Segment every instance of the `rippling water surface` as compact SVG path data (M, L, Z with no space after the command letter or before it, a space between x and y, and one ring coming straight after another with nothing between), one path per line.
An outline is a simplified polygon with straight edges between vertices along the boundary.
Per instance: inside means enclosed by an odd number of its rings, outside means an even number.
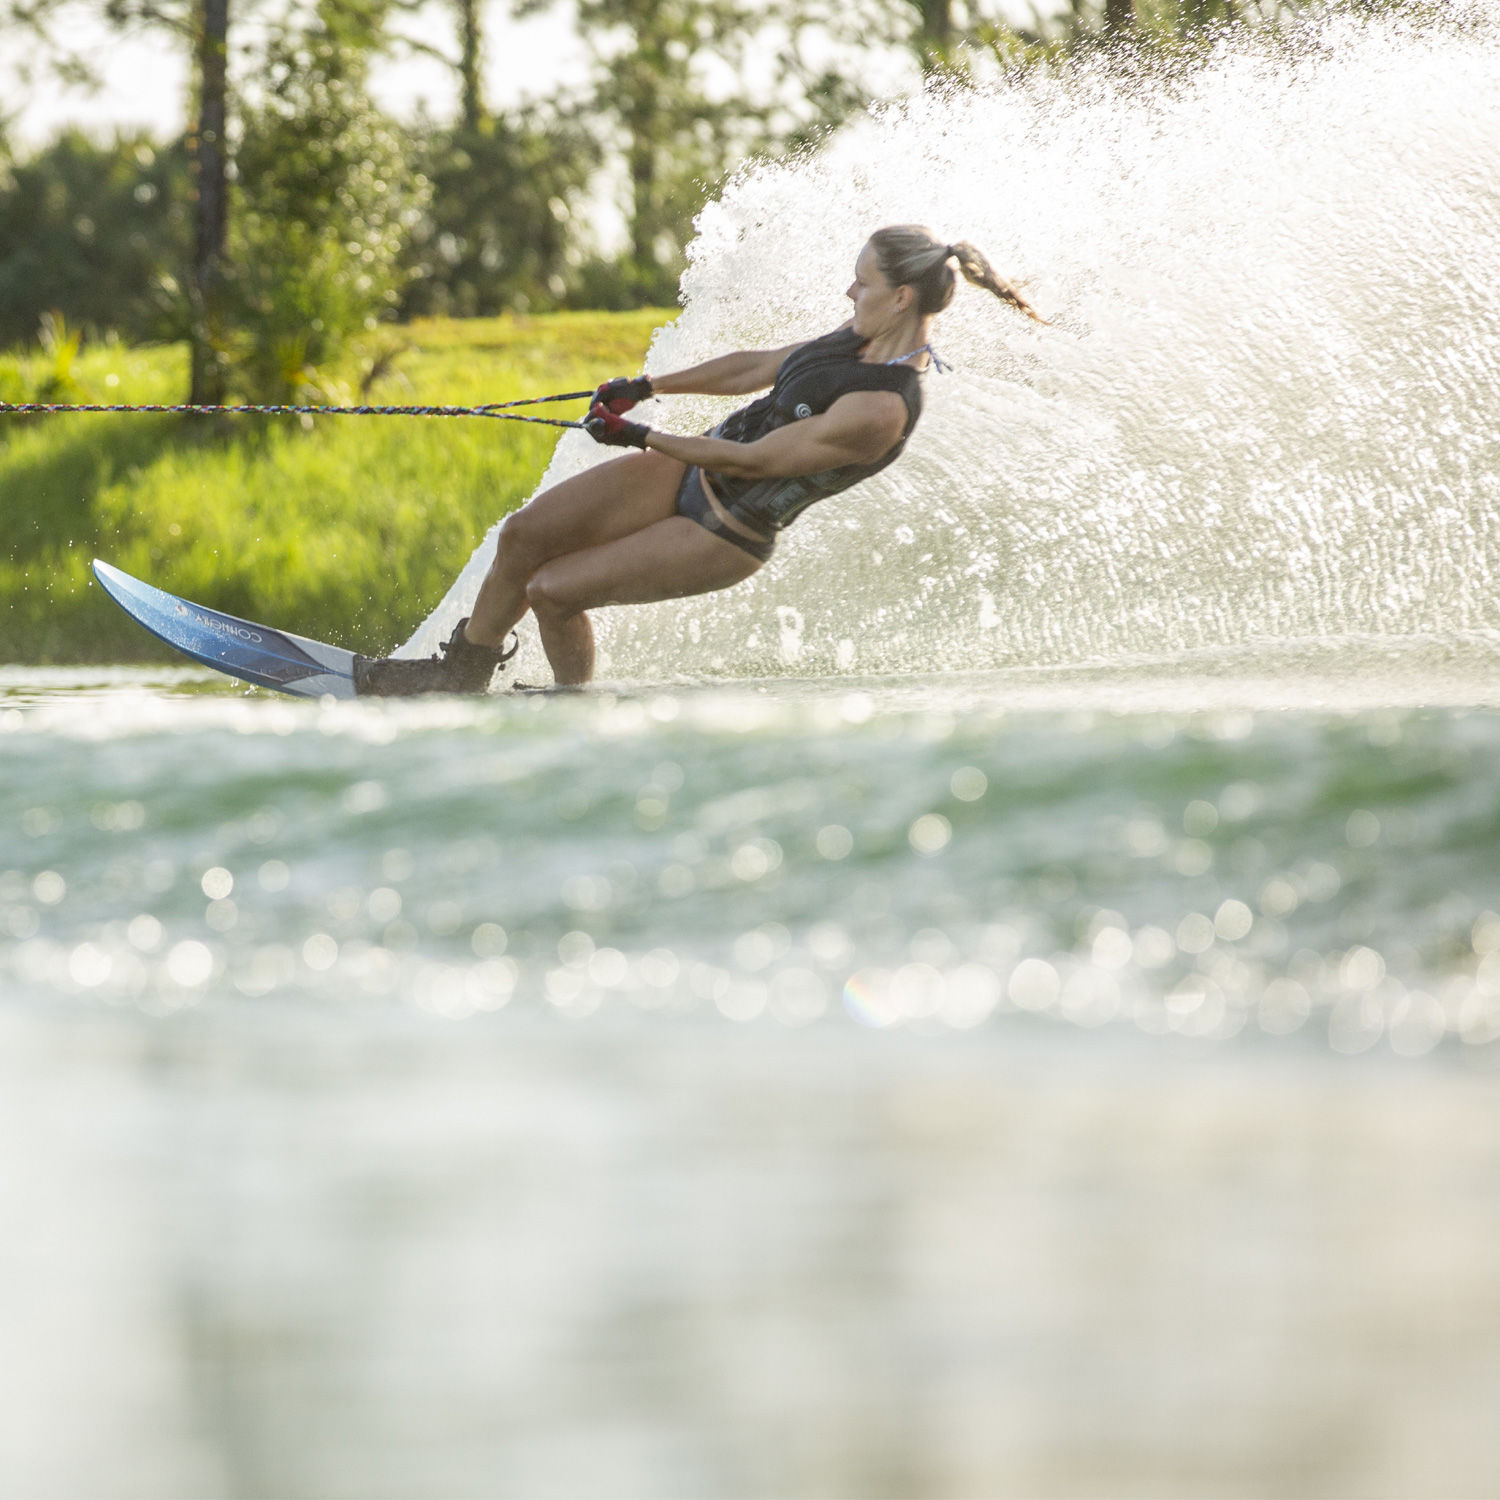
M1500 25L1490 0L1299 19L1274 42L1226 41L1187 73L1094 67L920 99L862 120L811 155L747 170L702 216L678 318L650 351L651 370L815 335L841 321L851 263L871 228L914 219L980 244L1056 323L1041 329L966 291L938 330L955 373L927 380L927 412L900 464L798 522L771 566L740 590L601 617L601 660L616 689L460 703L304 705L251 695L196 674L0 672L0 1492L37 1497L954 1496L1492 1496L1500 1492L1500 1086L1500 191ZM429 651L474 598L487 543L411 645ZM702 428L717 404L676 397L645 414L681 432ZM551 478L599 458L570 433ZM522 676L545 671L525 626Z
M13 1493L168 1495L1488 1493L1500 1476L1489 1420L1500 1385L1500 1307L1494 1292L1500 1008L1500 692L1483 651L1382 646L1280 661L1278 685L1191 661L1101 672L658 686L452 704L303 705L245 693L193 672L6 672L0 679L0 1116L1 1318L8 1330L0 1456Z
M128 677L67 691L17 673L0 705L7 768L6 977L17 991L170 1014L184 1007L300 997L382 1009L396 1003L457 1020L514 1006L582 1020L607 1006L796 1027L831 1021L932 1032L1039 1020L1226 1039L1251 1025L1356 1053L1383 1041L1412 1056L1445 1044L1483 1045L1498 1030L1500 896L1492 770L1500 721L1491 709L1248 710L1242 702L1263 685L1114 671L1101 682L1065 674L618 689L454 705L310 707L237 693L183 672L157 691ZM1352 686L1304 679L1282 688L1285 701L1349 698ZM1178 712L1123 711L1130 702L1182 704Z

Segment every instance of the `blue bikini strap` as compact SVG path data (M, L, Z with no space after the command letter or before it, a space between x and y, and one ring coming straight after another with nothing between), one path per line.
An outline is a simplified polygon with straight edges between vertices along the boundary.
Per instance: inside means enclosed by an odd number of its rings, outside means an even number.
M925 353L929 355L934 369L940 374L951 371L952 366L943 361L931 344L927 343L915 350L911 351L907 354L885 362L888 366L901 363L917 354Z

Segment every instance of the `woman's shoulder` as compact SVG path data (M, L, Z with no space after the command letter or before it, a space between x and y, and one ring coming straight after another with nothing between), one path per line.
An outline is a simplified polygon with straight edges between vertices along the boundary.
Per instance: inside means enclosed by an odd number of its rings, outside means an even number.
M865 389L892 393L901 398L907 409L909 423L914 424L921 414L923 406L923 380L920 372L907 365L901 364L887 365L864 366L871 373L862 383Z
M907 413L907 429L908 433L921 415L923 407L923 384L920 373L909 366L898 364L871 364L859 362L856 368L851 368L842 383L847 394L884 394L895 395L904 403Z
M799 346L797 354L825 356L855 356L867 341L855 332L848 322Z
M859 351L865 342L846 325L796 346L783 361L778 372L778 383L783 384L820 370L826 370L845 361L857 361Z

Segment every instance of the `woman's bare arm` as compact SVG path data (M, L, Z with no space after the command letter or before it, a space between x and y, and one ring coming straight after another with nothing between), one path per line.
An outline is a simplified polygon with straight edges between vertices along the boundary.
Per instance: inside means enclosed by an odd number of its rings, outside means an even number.
M876 462L895 446L905 429L908 412L904 401L895 392L865 391L841 396L826 413L786 425L749 444L711 437L684 437L648 429L645 446L682 462L731 477L760 478L806 474L850 464Z
M779 349L766 351L742 351L721 356L684 370L651 377L655 394L743 395L772 386L783 361L802 344L793 344Z

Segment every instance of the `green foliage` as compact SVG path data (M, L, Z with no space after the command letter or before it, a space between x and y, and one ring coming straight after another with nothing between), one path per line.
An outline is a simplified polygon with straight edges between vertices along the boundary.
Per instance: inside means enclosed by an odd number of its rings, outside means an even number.
M701 182L718 177L727 163L738 101L711 102L695 67L703 51L723 49L730 40L729 14L734 9L703 0L584 0L577 6L580 28L593 45L600 76L593 107L612 122L615 144L623 153L630 186L628 217L631 254L639 277L648 282L652 271L675 270L692 215L702 200Z
M177 287L190 250L189 191L186 156L180 144L160 150L140 133L122 134L106 145L71 129L37 154L6 166L0 157L0 346L15 346L37 337L43 313L56 309L75 327L93 331L116 330L133 341L180 337L186 326Z
M198 419L145 416L0 417L0 513L7 517L7 548L0 556L0 630L5 659L19 662L177 660L117 612L89 582L88 563L97 554L170 590L221 608L355 648L382 652L406 638L442 595L492 523L535 489L556 440L556 430L476 419L326 418L306 430L287 419L235 418L224 433ZM536 318L417 322L408 331L413 347L397 359L400 387L386 387L391 402L472 404L584 387L639 365L660 311L622 315L565 313ZM79 355L77 378L113 400L160 403L180 396L188 362L184 345L150 349L94 346ZM0 388L10 368L28 391L45 377L51 363L39 355L0 362Z
M332 368L344 354L350 339L396 311L406 279L405 244L429 202L430 184L410 163L407 143L371 103L365 87L365 54L332 30L317 26L305 33L279 36L271 44L264 69L262 98L244 114L242 138L236 157L238 186L231 212L229 319L240 335L234 361L239 388L259 400L277 400L328 394Z
M428 130L417 163L433 187L430 209L413 228L408 255L412 276L403 296L402 315L484 315L556 305L565 294L579 202L599 159L598 147L576 120L557 114L542 116L524 112L481 120L474 129Z
M595 75L587 109L599 123L606 153L621 162L627 184L628 251L617 260L584 265L572 301L617 307L674 298L692 220L712 188L749 155L780 151L835 123L864 97L833 71L807 63L802 43L822 22L797 0L576 0L576 21L593 54ZM758 66L768 53L776 59L772 69ZM527 9L541 9L549 0L532 0ZM766 76L753 86L745 81L759 72Z
M70 329L62 312L49 311L40 314L38 340L46 358L0 360L0 401L11 403L70 403L85 399L88 393L75 377L74 373L82 341L79 331ZM0 425L0 442L4 441L7 429Z
M1019 27L1006 20L990 20L976 26L963 36L965 43L994 57L1003 67L1062 66L1079 57L1112 58L1127 65L1132 59L1149 58L1156 66L1169 57L1189 67L1205 55L1225 28L1241 26L1271 30L1298 12L1309 9L1317 0L1072 0L1067 7L1037 21L1033 27Z
M628 252L614 257L592 256L583 260L572 277L568 302L573 307L617 311L662 304L676 298L678 271L673 263L641 262Z
M63 403L77 400L81 390L74 373L81 344L80 332L68 328L65 317L61 312L49 311L41 317L40 343L51 364L36 388L35 400L47 403Z
M1323 0L1058 0L1021 7L998 0L797 0L805 25L820 33L835 60L828 66L830 92L859 92L859 59L872 51L905 50L931 85L964 87L994 76L995 63L1005 72L1036 67L1066 67L1079 58L1128 63L1148 56L1155 67L1166 57L1192 67L1227 26L1273 28L1295 14L1318 6ZM1337 0L1342 4L1407 6L1433 3L1429 0ZM1032 11L1030 24L1017 21L1018 8Z
M10 359L0 359L0 403L18 404L30 401L32 396L19 362L11 357ZM4 420L0 418L0 444L4 443L8 429Z

